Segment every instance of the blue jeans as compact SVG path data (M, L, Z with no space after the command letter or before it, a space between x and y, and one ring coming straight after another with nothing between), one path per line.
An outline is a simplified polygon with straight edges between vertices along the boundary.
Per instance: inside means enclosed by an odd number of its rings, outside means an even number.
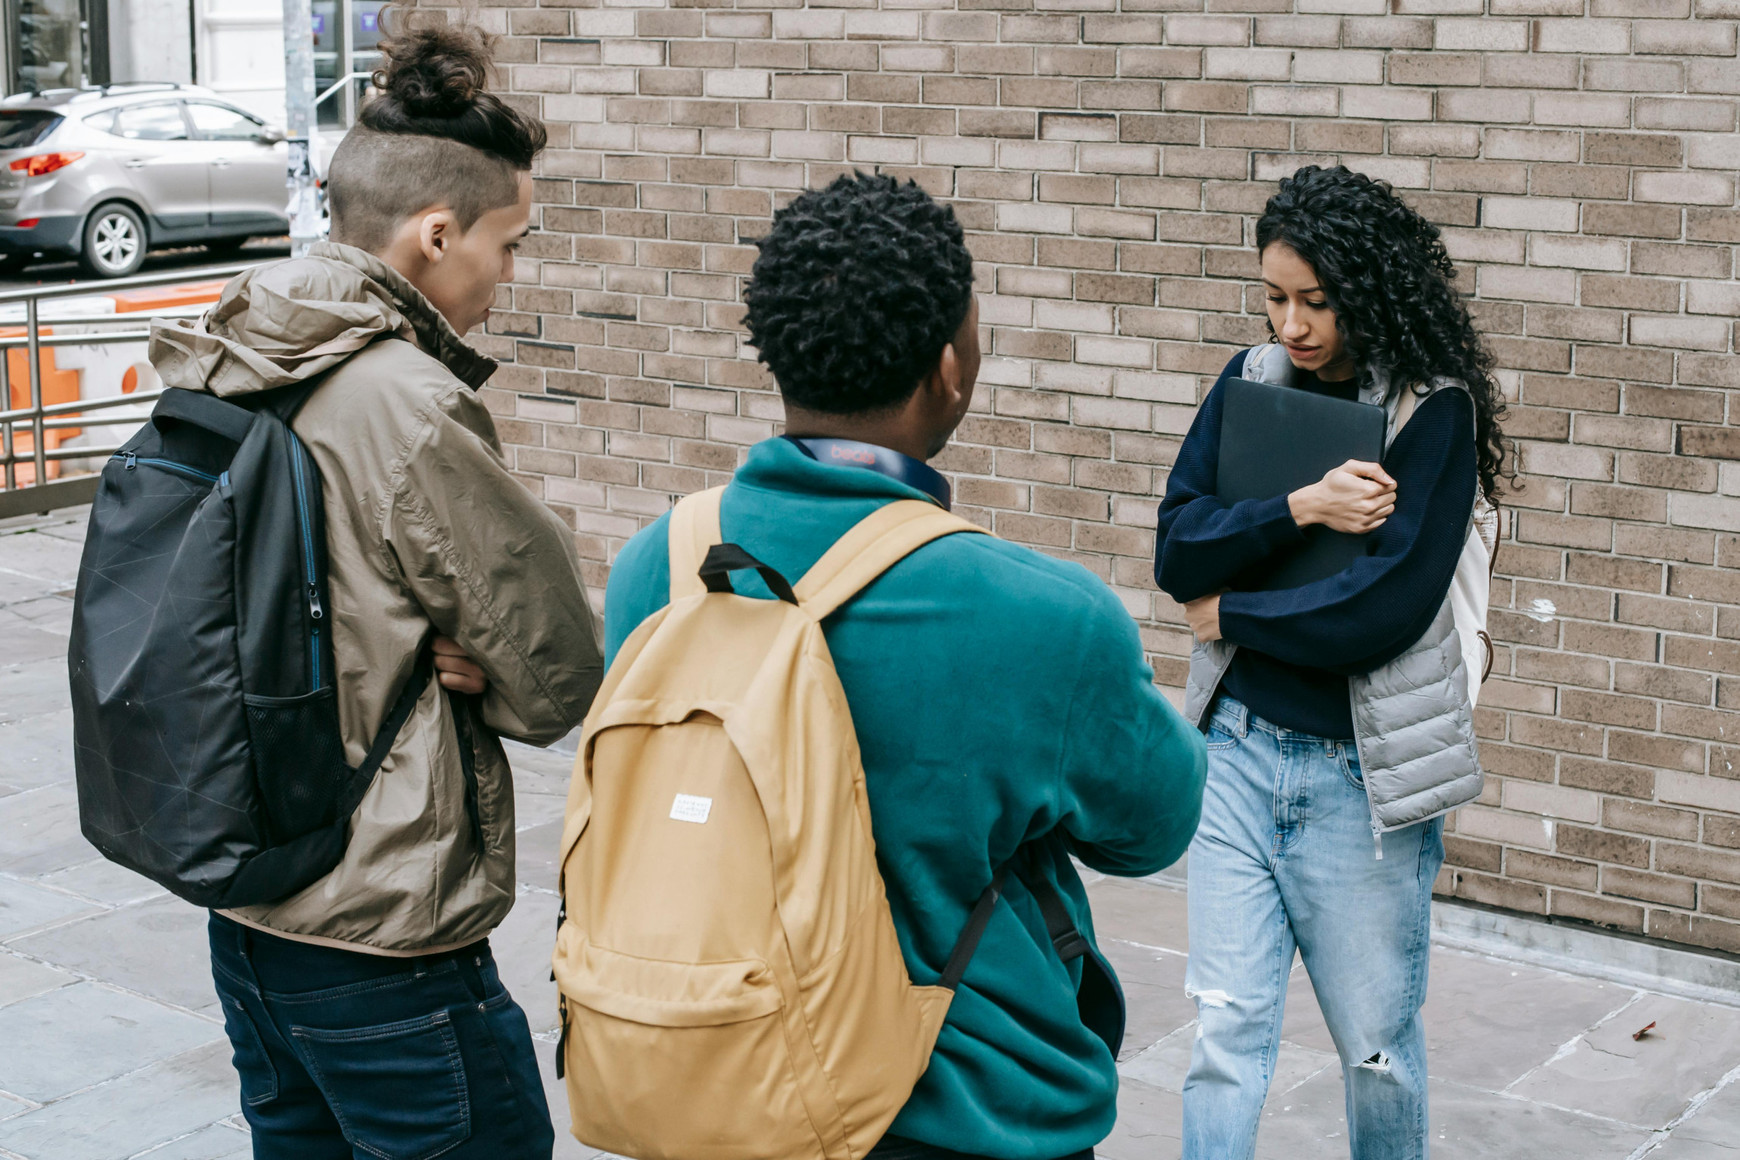
M1279 728L1251 714L1239 701L1223 696L1214 708L1207 740L1208 772L1201 822L1189 851L1189 990L1201 1018L1183 1094L1184 1160L1249 1160L1278 1052L1288 980L1296 948L1301 956L1342 1062L1351 1153L1355 1160L1419 1160L1428 1152L1426 1043L1420 1013L1428 985L1430 889L1443 858L1441 818L1382 835L1380 860L1354 745Z
M526 1018L501 983L486 941L443 955L412 959L390 958L295 942L253 930L214 913L208 922L213 970L257 1160L550 1160L555 1138Z

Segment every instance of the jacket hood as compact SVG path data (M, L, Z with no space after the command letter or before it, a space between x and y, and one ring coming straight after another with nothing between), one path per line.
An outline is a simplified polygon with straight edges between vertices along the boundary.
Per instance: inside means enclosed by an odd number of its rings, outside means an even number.
M307 255L245 271L226 285L218 302L200 319L153 323L148 356L167 387L205 390L226 398L287 386L322 375L382 335L404 338L444 364L463 384L476 389L494 372L497 364L468 345L417 288L379 258L355 247L321 241Z

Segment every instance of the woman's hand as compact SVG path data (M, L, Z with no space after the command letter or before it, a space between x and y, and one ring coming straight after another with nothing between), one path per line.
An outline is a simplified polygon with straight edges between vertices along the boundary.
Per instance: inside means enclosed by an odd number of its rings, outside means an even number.
M1297 490L1288 496L1289 507L1297 524L1302 528L1315 524L1323 524L1338 532L1358 534L1371 531L1381 525L1394 510L1396 497L1396 482L1376 463L1351 460L1329 472L1318 482Z
M1221 639L1219 616L1219 604L1221 595L1217 593L1190 601L1184 605L1189 627L1198 641L1206 643Z
M434 662L439 683L444 689L465 694L482 694L487 686L487 678L483 671L463 650L456 642L448 638L437 636L433 642Z

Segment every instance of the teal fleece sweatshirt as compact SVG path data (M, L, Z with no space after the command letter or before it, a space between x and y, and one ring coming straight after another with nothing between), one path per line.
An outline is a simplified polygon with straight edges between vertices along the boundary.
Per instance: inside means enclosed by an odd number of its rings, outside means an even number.
M910 975L920 985L936 982L977 897L1020 844L1034 841L1083 934L1093 938L1088 899L1067 854L1104 873L1131 876L1154 873L1183 855L1198 820L1205 768L1204 742L1155 689L1132 618L1105 585L1082 568L988 536L959 533L929 544L897 564L822 625L849 704L863 755L878 862ZM1081 962L1061 963L1030 893L1013 876L955 997L931 1061L890 1132L958 1152L1009 1160L1048 1160L1094 1146L1109 1133L1116 1115L1117 1077L1113 1055L1080 1021L1075 1000ZM892 499L925 499L921 492L867 469L818 463L786 440L771 439L755 446L722 498L722 534L794 582L854 523ZM611 571L606 598L607 663L637 626L669 601L668 516L631 539ZM744 595L772 598L758 575L739 571L731 582Z

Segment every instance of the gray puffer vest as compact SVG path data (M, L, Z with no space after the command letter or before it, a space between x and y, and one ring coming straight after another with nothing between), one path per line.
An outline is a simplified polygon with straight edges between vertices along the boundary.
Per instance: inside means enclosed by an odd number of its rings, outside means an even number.
M1483 782L1474 731L1467 670L1448 591L1437 614L1423 636L1397 658L1369 673L1348 678L1356 745L1376 833L1399 829L1434 817L1479 797ZM1201 729L1206 725L1216 691L1239 647L1220 639L1193 647L1187 684L1185 715ZM1242 378L1289 386L1295 373L1283 347L1271 344L1252 349L1247 357ZM1377 369L1359 395L1362 402L1385 406L1391 420L1388 438L1394 440L1400 390L1392 390L1387 375ZM1469 389L1459 380L1440 378L1430 383L1426 396L1443 389Z

